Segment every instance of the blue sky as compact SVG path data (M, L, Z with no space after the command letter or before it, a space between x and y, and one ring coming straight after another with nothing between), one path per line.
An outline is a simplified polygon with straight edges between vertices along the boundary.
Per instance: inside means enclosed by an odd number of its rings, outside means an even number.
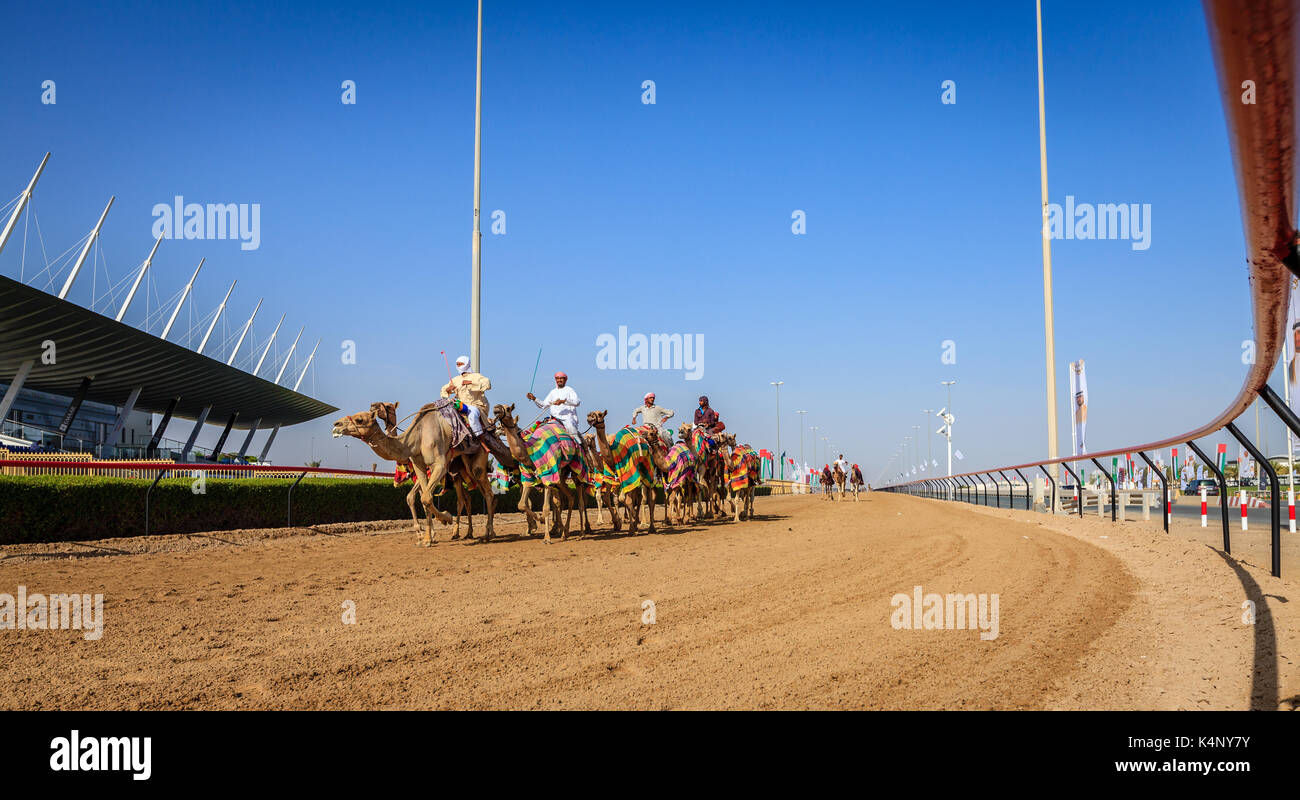
M704 392L743 441L775 447L775 380L781 380L781 448L798 455L799 410L873 479L913 425L945 402L940 380L955 380L956 440L968 467L1029 460L1046 452L1034 3L510 3L487 1L484 40L484 370L493 380L492 402L522 402L540 348L539 394L562 368L590 409L625 418L648 389L684 417ZM254 331L259 344L285 312L281 355L301 325L321 349L303 389L349 412L383 399L417 408L447 379L441 356L468 352L474 88L474 3L419 4L266 3L186 9L170 4L24 4L9 10L0 62L0 204L18 194L46 150L53 154L33 203L51 257L78 241L115 193L100 246L109 279L119 281L148 254L154 203L260 203L261 247L242 252L237 241L163 241L154 269L160 299L179 291L201 256L207 260L192 303L196 328L237 278L227 333L232 339L259 296L266 299ZM1066 363L1087 359L1092 450L1184 431L1220 411L1242 381L1241 342L1251 336L1243 236L1214 66L1199 3L1047 2L1044 11L1050 194L1053 201L1151 204L1151 248L1134 252L1126 241L1054 241L1057 376L1063 453L1069 448ZM681 371L597 370L595 339L625 324L631 332L703 335L704 378L688 382ZM329 418L281 432L273 461L369 464L376 459L329 439ZM41 267L32 231L25 266L17 236L0 258L4 275ZM71 298L86 304L107 279L82 275ZM505 236L485 230L495 209L506 212ZM57 104L40 103L43 80L57 82ZM357 104L340 103L342 81L356 81ZM941 364L941 342L956 341L957 364ZM957 104L940 103L944 80L956 82ZM806 212L807 234L791 233L793 210ZM356 342L357 364L341 364L343 341ZM656 82L656 104L642 104L642 81ZM1272 451L1281 448L1280 424L1268 417Z

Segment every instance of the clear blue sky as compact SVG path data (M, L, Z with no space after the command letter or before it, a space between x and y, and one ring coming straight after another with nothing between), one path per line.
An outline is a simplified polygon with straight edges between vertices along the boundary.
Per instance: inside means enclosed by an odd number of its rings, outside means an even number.
M484 370L493 380L492 402L522 402L540 346L539 395L562 368L589 410L607 408L621 420L649 389L683 418L703 391L743 441L775 447L775 380L781 380L781 447L798 454L799 409L873 479L913 424L938 427L919 412L945 404L940 380L951 380L964 467L1026 460L1046 453L1034 3L512 3L486 2L483 215L506 211L507 235L484 234ZM255 329L259 343L286 312L284 349L301 324L322 347L304 389L348 412L385 399L415 409L447 378L441 356L468 352L474 80L474 2L414 4L232 3L202 9L166 4L19 4L8 10L0 67L0 204L19 192L46 150L53 152L34 205L51 257L86 234L110 194L118 196L101 240L109 278L120 281L149 251L152 206L181 194L190 202L261 203L261 248L243 252L236 241L164 241L154 266L159 297L178 291L201 256L208 259L194 296L194 320L211 312L236 277L229 327L236 330L259 296L267 298ZM1069 451L1066 362L1088 360L1093 450L1180 432L1220 411L1242 379L1241 342L1251 336L1243 236L1216 78L1200 4L1189 2L1047 2L1044 11L1051 200L1152 205L1151 248L1137 253L1124 241L1056 241L1053 248L1062 451ZM633 332L703 334L706 366L700 382L674 372L596 370L596 337L623 325ZM272 460L344 465L345 453L326 419L281 432ZM15 239L0 259L0 272L16 277L22 250ZM57 105L40 104L43 80L57 81ZM957 364L940 364L942 340L957 342ZM72 297L90 304L93 281L85 274ZM807 212L807 235L791 234L793 210ZM342 81L357 82L357 104L340 103ZM941 104L942 81L956 81L957 104ZM341 364L342 341L356 341L357 364ZM642 104L642 81L656 81L656 104ZM351 440L351 464L375 461Z

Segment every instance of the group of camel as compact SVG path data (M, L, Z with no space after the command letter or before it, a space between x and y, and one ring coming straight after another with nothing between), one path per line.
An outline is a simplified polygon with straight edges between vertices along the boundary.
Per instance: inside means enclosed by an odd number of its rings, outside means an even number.
M847 476L837 462L833 467L825 466L820 476L820 483L823 489L824 499L834 501L836 490L842 496L846 494L846 484L852 493L854 501L858 501L863 484L862 476L858 472L851 476Z
M604 411L590 412L586 419L593 432L573 438L552 422L559 454L558 469L548 475L549 482L539 485L526 436L536 432L521 431L514 404L495 406L480 442L470 438L457 445L455 423L440 411L442 403L424 405L404 431L397 428L396 403L373 403L369 410L342 417L333 424L333 437L351 436L366 442L379 457L409 469L415 484L406 497L420 546L431 546L434 541L433 521L450 526L454 517L435 507L435 497L449 486L456 491L457 509L452 540L460 539L460 516L464 511L469 525L465 538L474 538L470 491L477 490L484 499L487 515L485 541L492 537L494 512L488 444L495 444L492 454L507 473L521 475L522 491L518 509L525 514L530 537L549 510L551 519L544 532L547 544L555 532L567 539L574 509L578 511L583 533L593 533L588 517L587 498L594 495L598 521L604 523L604 508L608 508L615 533L626 523L630 534L638 533L641 505L647 506L647 530L655 533L656 485L665 489L664 524L673 525L730 515L736 522L753 516L754 489L759 482L757 453L749 445L737 445L733 434L707 435L687 422L678 430L682 442L669 446L653 426L625 427L607 437ZM529 498L532 488L543 489L542 518L534 511ZM425 510L423 527L416 510L417 496Z

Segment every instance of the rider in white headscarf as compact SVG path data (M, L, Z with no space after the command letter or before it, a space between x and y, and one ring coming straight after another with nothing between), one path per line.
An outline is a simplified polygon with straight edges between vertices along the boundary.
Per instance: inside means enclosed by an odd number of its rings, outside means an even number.
M456 368L460 374L441 389L441 397L453 396L465 407L470 428L476 437L484 433L482 419L490 415L488 403L485 392L491 389L491 381L485 376L471 370L469 357L462 355L456 359Z

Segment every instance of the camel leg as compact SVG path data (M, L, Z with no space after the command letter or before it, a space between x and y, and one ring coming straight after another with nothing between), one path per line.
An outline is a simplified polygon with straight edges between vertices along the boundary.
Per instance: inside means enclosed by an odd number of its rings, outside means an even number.
M652 534L655 533L655 523L654 516L656 497L656 493L652 484L647 484L643 489L648 510L648 532Z
M461 480L454 480L457 497L456 525L452 540L460 539L460 517L463 509L467 517L467 532L464 538L468 540L473 538L473 516L471 499Z

